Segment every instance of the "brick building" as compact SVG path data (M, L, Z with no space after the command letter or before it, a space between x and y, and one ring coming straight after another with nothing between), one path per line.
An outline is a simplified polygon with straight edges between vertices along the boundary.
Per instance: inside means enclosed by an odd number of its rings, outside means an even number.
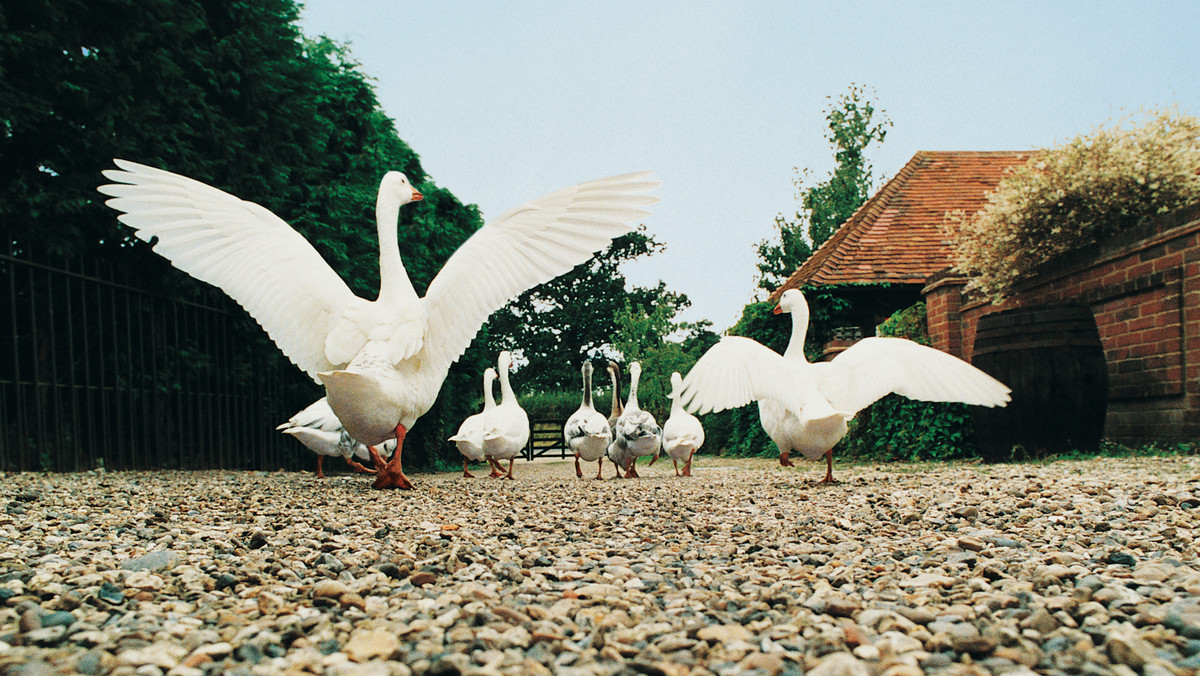
M1027 159L1027 153L921 152L843 225L775 294L786 288L838 284L860 296L871 295L870 284L886 283L895 286L880 296L871 317L861 316L863 335L871 335L879 319L922 298L926 301L930 337L934 346L971 361L977 322L985 315L1009 308L1071 303L1089 306L1096 320L1108 368L1108 405L1104 436L1127 444L1148 441L1194 441L1200 438L1200 205L1170 214L1053 261L1000 306L961 294L966 280L950 272L952 261L945 212L960 209L970 214L982 207L1007 168Z

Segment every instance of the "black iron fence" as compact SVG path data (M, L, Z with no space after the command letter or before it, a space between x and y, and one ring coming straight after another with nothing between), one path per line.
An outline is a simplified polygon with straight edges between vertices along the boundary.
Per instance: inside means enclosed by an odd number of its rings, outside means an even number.
M0 471L178 468L294 469L311 465L311 455L292 440L274 431L274 426L317 397L303 394L305 376L275 353L252 344L267 340L238 307L214 289L185 298L132 284L119 265L97 261L38 260L10 249L0 253L0 328L0 361Z

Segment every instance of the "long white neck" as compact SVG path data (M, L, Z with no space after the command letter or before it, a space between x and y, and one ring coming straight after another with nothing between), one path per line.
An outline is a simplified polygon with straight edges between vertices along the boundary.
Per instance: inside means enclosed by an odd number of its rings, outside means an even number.
M639 409L637 394L638 383L641 371L640 367L636 362L630 370L631 377L629 398L625 409Z
M809 314L805 311L791 311L793 327L790 339L787 347L784 353L785 357L807 360L804 353L804 348L809 321Z
M495 374L491 369L487 369L484 375L484 411L492 410L496 405L493 395L493 384L495 380Z
M610 366L608 371L613 388L612 393L612 399L611 416L619 415L622 411L622 407L620 393L620 383L615 370Z
M515 395L511 387L509 379L509 363L502 363L499 375L501 386L501 404L505 404L511 402L515 402Z
M417 298L415 290L408 276L399 252L398 235L397 231L399 214L402 203L402 198L393 191L381 190L378 196L376 209L378 236L380 251L380 285L379 302L403 302Z
M583 392L581 406L589 408L593 408L592 399L592 370L588 364L586 364L582 372L583 376Z
M682 387L682 379L677 374L673 374L672 380L671 405L671 414L684 412L684 408L681 401Z

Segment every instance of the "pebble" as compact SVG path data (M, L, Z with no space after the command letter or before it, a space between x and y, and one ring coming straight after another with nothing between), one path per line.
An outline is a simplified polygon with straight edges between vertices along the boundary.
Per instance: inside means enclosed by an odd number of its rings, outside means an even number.
M460 473L413 475L417 491L379 493L362 476L334 475L322 482L308 473L209 471L5 475L4 502L20 506L0 515L0 673L166 674L245 673L415 674L766 674L834 676L889 676L1062 673L1096 676L1166 676L1200 671L1200 458L1116 458L1018 465L852 466L839 470L839 485L817 486L815 464L784 470L773 460L704 458L691 478L676 478L670 466L645 468L640 480L576 480L571 462L521 464L515 482L462 478Z

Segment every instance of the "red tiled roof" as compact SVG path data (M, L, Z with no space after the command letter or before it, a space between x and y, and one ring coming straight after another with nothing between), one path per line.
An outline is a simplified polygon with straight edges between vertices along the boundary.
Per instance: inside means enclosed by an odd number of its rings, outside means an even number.
M921 151L917 153L890 181L865 203L770 297L774 300L787 288L852 283L884 283L919 284L932 274L953 265L951 246L943 229L947 212L962 210L970 215L985 205L988 192L994 189L1008 168L1026 161L1031 153L1006 151L988 152Z

